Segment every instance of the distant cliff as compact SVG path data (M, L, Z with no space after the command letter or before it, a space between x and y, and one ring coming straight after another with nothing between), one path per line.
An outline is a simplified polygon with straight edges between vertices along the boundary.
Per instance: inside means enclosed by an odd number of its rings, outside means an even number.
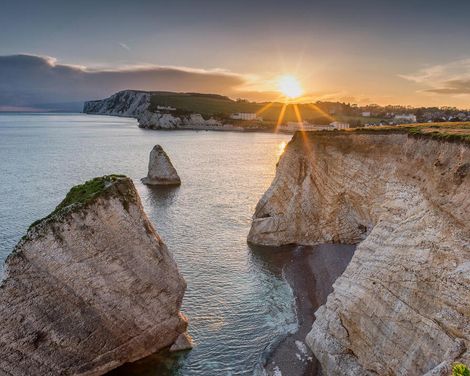
M84 113L120 116L129 117L137 117L147 110L150 103L151 92L147 92L131 90L123 90L105 99L85 102L83 110Z
M201 114L193 113L172 113L168 111L150 111L150 100L153 93L133 90L123 90L105 99L85 102L83 112L89 114L111 115L136 118L141 128L156 129L169 129L199 127L222 127L223 123L212 118L205 120Z
M0 375L100 375L124 363L139 359L175 343L177 348L185 348L184 337L188 321L179 312L186 285L170 253L154 229L143 210L138 194L131 180L121 176L104 176L72 188L62 203L47 217L33 224L6 261L4 278L0 286Z
M317 133L305 134L297 133L287 147L278 165L275 180L257 205L248 241L263 245L299 244L313 244L329 242L360 243L351 262L342 276L334 283L334 291L323 306L315 313L316 319L307 340L327 375L399 375L446 374L452 361L470 362L470 147L468 143L417 135L399 131ZM459 135L449 135L455 140Z

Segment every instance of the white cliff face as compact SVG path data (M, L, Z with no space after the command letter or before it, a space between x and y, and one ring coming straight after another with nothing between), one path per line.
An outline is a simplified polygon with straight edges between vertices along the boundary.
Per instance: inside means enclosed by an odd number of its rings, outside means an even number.
M334 291L328 298L327 303L316 312L312 330L307 337L307 342L328 375L354 375L383 374L398 375L445 374L454 360L470 363L470 149L467 144L413 137L404 134L314 134L307 136L296 134L279 163L275 180L258 204L248 240L257 244L276 245L292 243L311 244L327 242L360 243L350 264L334 285Z
M147 177L143 178L142 181L144 184L151 185L180 185L181 183L180 177L178 175L176 170L172 164L168 156L160 145L155 145L150 154L148 169L148 173Z
M134 361L171 345L186 331L187 321L179 311L186 285L172 257L145 214L132 181L124 177L104 177L93 182L103 184L102 189L82 202L64 206L31 228L6 261L4 278L0 286L0 375L100 375L126 362ZM85 189L83 185L72 190L77 196Z
M199 114L191 114L178 116L170 113L149 111L151 92L146 92L130 90L126 90L117 93L106 99L85 102L83 113L119 116L137 118L140 128L157 129L172 129L198 127L221 127L223 123L212 118L206 120Z
M106 99L86 102L85 101L83 113L130 117L137 117L148 109L151 94L147 92L129 90L125 90L117 93Z
M143 128L154 129L172 129L198 127L220 127L224 124L214 119L205 120L200 114L193 114L181 116L175 116L169 113L156 113L148 111L145 111L138 116L139 127Z

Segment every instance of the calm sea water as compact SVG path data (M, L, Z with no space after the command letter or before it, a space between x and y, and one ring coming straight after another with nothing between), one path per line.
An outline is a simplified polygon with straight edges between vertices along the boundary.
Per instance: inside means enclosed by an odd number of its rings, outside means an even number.
M121 118L75 114L0 114L0 260L2 264L8 254L33 221L50 213L72 186L94 177L112 173L125 174L133 178L147 213L174 256L188 284L182 310L190 320L189 330L196 343L195 348L173 365L173 373L184 375L250 375L260 372L262 360L271 346L296 325L292 291L271 261L247 248L246 238L256 203L271 182L282 146L291 138L287 135L193 131L170 132L140 130L134 120ZM142 185L139 179L146 175L149 151L157 143L162 145L172 160L182 180L181 188L153 190Z

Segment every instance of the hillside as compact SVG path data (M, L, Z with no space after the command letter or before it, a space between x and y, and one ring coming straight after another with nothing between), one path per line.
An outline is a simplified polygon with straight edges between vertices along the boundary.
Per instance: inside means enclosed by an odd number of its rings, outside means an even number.
M219 127L225 124L246 128L273 130L276 124L292 121L304 120L314 124L328 124L334 121L347 122L353 129L368 124L388 123L390 119L375 117L366 117L350 113L346 104L336 104L335 108L328 109L328 102L320 103L288 104L277 102L271 102L257 103L244 100L233 100L225 96L215 94L160 92L149 92L134 90L124 90L105 99L85 102L83 112L91 114L98 114L131 117L136 118L142 128L163 129L197 126L215 126ZM469 139L470 122L460 121L424 123L359 128L366 132L385 131L406 131L412 133L419 133L441 138L458 138ZM230 115L238 112L257 113L264 121L243 121L230 119ZM159 106L175 108L175 110L158 109Z
M265 121L272 122L277 122L285 104L280 102L270 102L258 103L241 100L233 100L227 97L213 94L183 93L156 92L151 94L150 101L149 111L156 111L158 106L168 106L173 107L181 112L196 113L201 114L204 118L208 118L212 116L222 118L228 118L230 114L239 112L258 113ZM299 121L298 114L300 114L301 118L310 122L322 124L329 123L336 120L343 121L359 120L370 121L375 119L343 115L333 117L314 104L287 104L285 110L283 118L284 122L289 121ZM299 111L297 115L295 109L296 105Z
M319 103L297 104L287 104L279 102L269 102L259 103L242 100L233 100L225 96L214 94L159 92L149 92L134 90L124 90L105 99L85 102L84 113L103 114L134 117L139 118L144 112L148 118L157 111L159 106L169 106L177 109L171 112L171 116L180 117L188 116L192 114L199 114L206 120L212 118L222 121L229 119L231 114L239 112L257 113L263 120L262 126L274 126L281 117L282 122L305 120L311 123L322 124L327 124L333 121L343 121L348 122L353 126L373 122L380 122L381 118L364 117L346 113L340 110L333 115L329 114L336 111L326 108L322 108L323 104ZM231 123L238 123L231 119ZM247 125L243 121L241 125ZM161 113L166 111L159 111Z

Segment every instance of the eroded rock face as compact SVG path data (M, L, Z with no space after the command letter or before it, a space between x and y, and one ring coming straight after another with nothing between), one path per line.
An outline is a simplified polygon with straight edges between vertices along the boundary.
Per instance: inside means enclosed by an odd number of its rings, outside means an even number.
M178 115L170 113L158 112L149 111L150 103L152 92L133 90L124 90L114 94L108 98L92 101L88 101L84 103L83 112L89 114L109 115L136 118L139 124L139 127L149 129L190 129L194 127L214 127L218 129L223 126L222 122L212 118L205 120L202 115L196 113L184 115Z
M145 214L132 181L125 177L111 176L96 179L73 188L58 209L47 218L32 226L8 258L5 265L5 275L0 287L0 375L100 375L124 363L141 358L173 344L186 329L187 321L179 311L186 286L174 260Z
M143 113L146 112L150 104L151 92L132 90L124 90L114 94L108 98L102 100L88 101L84 103L83 113L91 114L110 115L128 117L137 117L142 116Z
M377 374L406 375L439 374L445 371L455 359L470 364L470 175L467 171L470 164L470 148L468 144L435 140L399 134L318 133L305 136L296 133L279 163L275 180L258 204L248 240L257 244L276 245L292 243L311 244L327 242L360 243L351 262L342 276L338 278L326 304L315 313L316 319L306 340L328 375L358 375Z
M144 184L151 185L180 185L181 183L180 177L178 175L176 170L172 164L168 156L160 145L155 145L150 154L148 169L148 174L146 178L141 179Z

